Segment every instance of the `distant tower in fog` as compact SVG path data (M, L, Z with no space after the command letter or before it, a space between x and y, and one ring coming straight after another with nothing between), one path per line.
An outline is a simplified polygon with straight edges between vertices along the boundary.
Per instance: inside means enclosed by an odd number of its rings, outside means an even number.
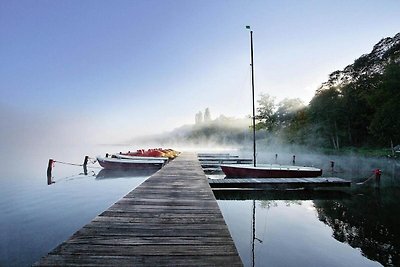
M211 120L211 116L209 108L207 108L205 109L204 118L204 122L210 122Z
M203 115L201 111L200 110L197 114L196 112L195 119L195 124L201 124L203 121Z

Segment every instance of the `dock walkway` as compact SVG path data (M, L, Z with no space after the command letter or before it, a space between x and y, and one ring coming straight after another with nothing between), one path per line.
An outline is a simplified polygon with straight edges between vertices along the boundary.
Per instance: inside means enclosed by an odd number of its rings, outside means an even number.
M168 164L123 198L101 214L35 264L35 266L242 266L242 263L206 177L195 154L183 154Z

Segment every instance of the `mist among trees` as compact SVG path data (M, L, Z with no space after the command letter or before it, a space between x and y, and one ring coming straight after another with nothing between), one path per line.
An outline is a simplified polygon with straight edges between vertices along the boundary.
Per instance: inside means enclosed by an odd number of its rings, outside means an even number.
M330 74L328 81L321 85L308 106L303 106L298 99L286 99L278 104L276 104L273 97L263 94L258 101L257 117L259 121L256 126L256 130L262 130L269 133L282 136L285 142L314 146L330 147L336 149L347 146L357 147L364 146L388 146L400 144L400 33L393 38L385 38L376 45L371 53L360 57L342 71L336 71Z
M272 143L287 144L292 144L314 148L325 148L339 150L345 147L387 147L400 145L400 33L393 37L384 38L374 46L370 54L363 55L342 70L335 71L330 74L328 80L321 85L308 105L305 105L299 98L287 99L277 102L275 98L267 94L261 94L257 100L256 128L257 142L268 145ZM241 119L231 118L222 115L216 119L212 119L210 109L206 108L204 112L200 111L195 115L195 124L183 126L157 139L163 142L175 141L180 142L188 142L194 144L215 143L220 145L231 144L249 144L252 139L251 117Z

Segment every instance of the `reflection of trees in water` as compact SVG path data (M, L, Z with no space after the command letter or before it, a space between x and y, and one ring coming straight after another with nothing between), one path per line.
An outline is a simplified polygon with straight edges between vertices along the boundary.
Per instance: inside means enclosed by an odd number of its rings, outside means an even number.
M385 266L400 266L400 217L397 215L400 210L400 200L395 198L400 196L400 188L389 188L384 190L373 192L373 189L367 189L361 194L355 195L352 199L344 200L322 200L314 201L318 214L319 219L333 229L333 237L339 241L344 242L355 248L360 248L364 256L372 260L378 261Z
M278 207L278 202L279 201L273 200L261 200L259 204L260 207L263 208L269 209L271 207ZM292 205L302 205L302 201L298 200L280 200L279 202L283 202L285 205L285 206L289 207Z

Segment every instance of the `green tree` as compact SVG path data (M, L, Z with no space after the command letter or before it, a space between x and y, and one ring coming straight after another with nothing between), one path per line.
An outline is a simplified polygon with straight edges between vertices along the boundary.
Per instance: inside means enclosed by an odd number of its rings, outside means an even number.
M258 130L264 129L267 131L273 131L275 128L277 120L275 112L276 107L275 102L275 98L267 94L261 94L259 100L257 100L258 106L256 116L256 120L258 121L255 126L257 131Z
M375 87L375 77L366 76L362 76L355 82L350 83L341 87L341 93L343 97L344 118L343 127L343 131L347 137L344 140L346 145L359 146L364 144L368 141L369 135L368 128L371 122L373 111L369 103L368 98Z
M371 103L375 111L370 126L370 132L380 144L387 145L391 141L396 144L400 144L400 70L400 66L396 64L390 64L386 69L382 76L381 80L376 91L370 99Z
M315 141L315 138L314 140L310 140L309 136L311 131L309 126L308 109L307 107L303 107L294 113L290 123L285 129L283 132L283 134L285 138L289 143L306 144L310 144L310 141Z
M275 113L275 116L278 124L280 128L285 128L290 126L297 114L297 112L305 107L304 103L298 98L291 99L287 98L283 99L278 105L278 107Z
M344 120L343 100L343 96L340 90L336 87L332 87L328 89L323 89L319 90L313 98L310 103L309 109L309 113L310 119L313 124L317 134L318 134L325 138L327 142L331 143L334 149L340 149L340 140L343 135L341 131Z

